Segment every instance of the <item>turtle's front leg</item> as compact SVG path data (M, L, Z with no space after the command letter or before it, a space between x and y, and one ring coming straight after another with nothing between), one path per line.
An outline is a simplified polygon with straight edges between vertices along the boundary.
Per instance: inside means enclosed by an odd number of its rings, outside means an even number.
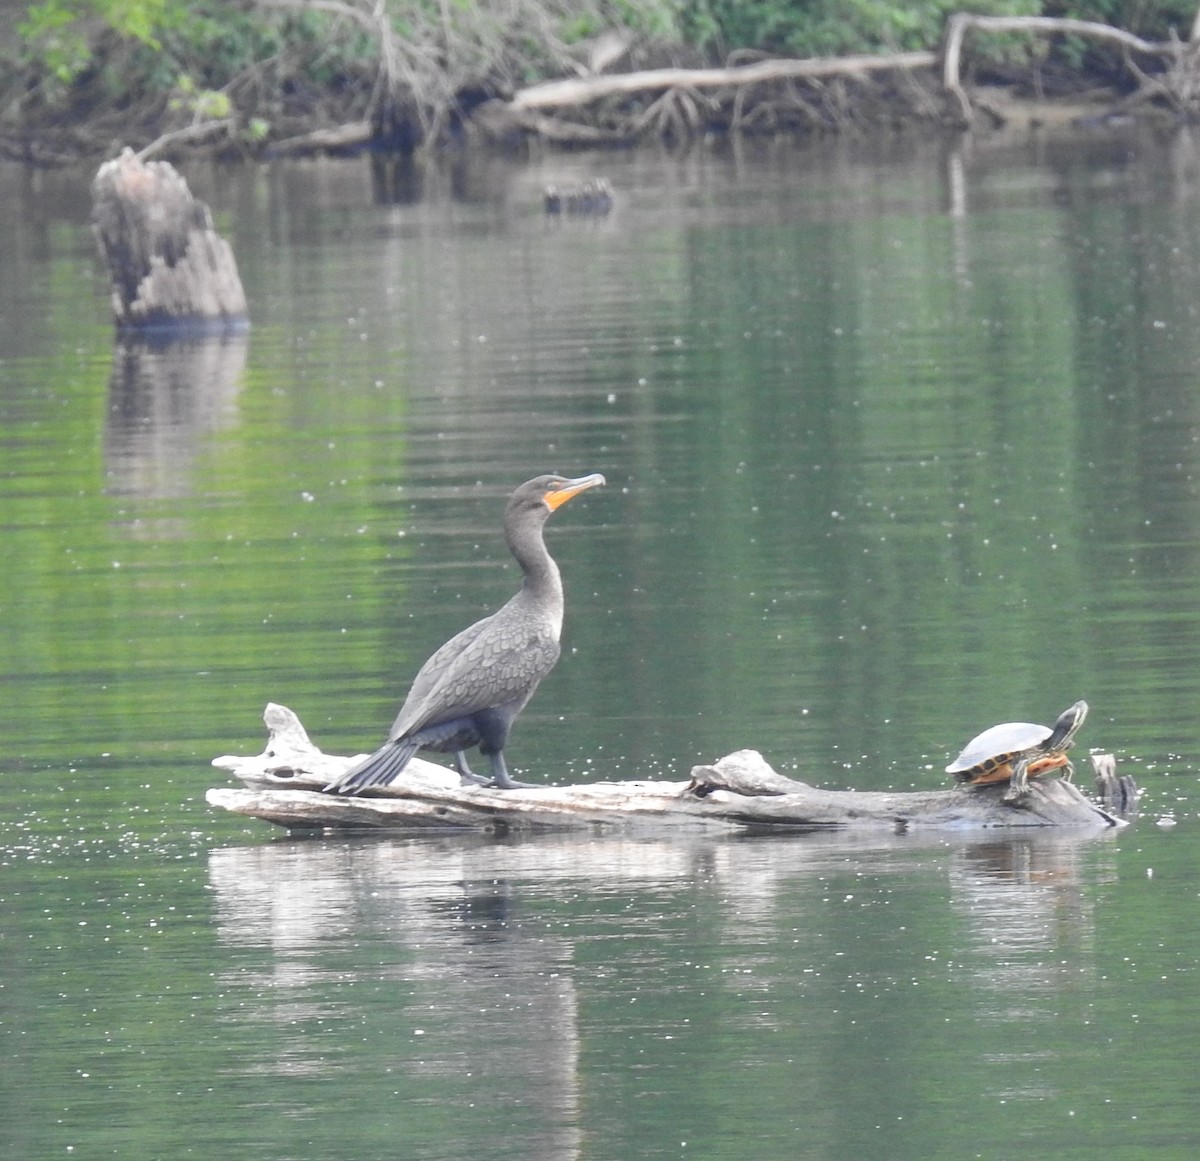
M1029 794L1027 778L1027 770L1031 756L1027 754L1013 759L1011 763L1012 773L1010 778L1009 787L1002 797L1003 802L1010 805L1019 805Z

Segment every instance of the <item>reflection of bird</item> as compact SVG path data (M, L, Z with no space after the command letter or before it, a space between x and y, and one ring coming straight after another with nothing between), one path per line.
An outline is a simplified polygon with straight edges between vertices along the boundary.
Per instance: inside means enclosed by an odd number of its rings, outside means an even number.
M504 525L506 541L524 576L520 591L499 610L469 627L444 644L422 666L382 748L326 788L348 794L396 780L419 749L452 754L463 784L492 784L505 790L521 786L508 775L503 753L512 723L557 661L564 606L559 569L544 544L543 527L551 512L582 491L605 483L603 475L593 474L576 479L544 474L518 487L505 506ZM471 772L464 751L476 745L492 762L491 782Z

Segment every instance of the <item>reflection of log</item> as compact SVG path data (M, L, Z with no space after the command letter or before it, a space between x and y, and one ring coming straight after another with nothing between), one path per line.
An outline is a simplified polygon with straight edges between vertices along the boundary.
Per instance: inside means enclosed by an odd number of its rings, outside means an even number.
M210 789L206 799L213 805L290 828L443 828L493 831L718 829L735 830L827 829L851 826L904 830L913 828L1070 826L1099 828L1119 825L1119 819L1086 799L1074 785L1055 778L1031 782L1029 797L1017 808L1001 803L1004 785L905 793L822 790L777 774L755 751L740 751L711 766L696 766L688 782L623 782L505 791L460 786L456 772L418 759L411 764L400 781L369 796L346 797L322 792L322 786L358 759L323 755L309 740L303 726L289 709L271 704L264 715L271 737L261 756L215 758L212 765L232 771L249 789Z
M120 329L238 330L246 327L246 301L231 248L214 230L208 206L192 197L185 181L167 162L143 162L127 148L119 157L101 166L93 182L93 227L111 278L113 318Z
M329 1068L316 1060L323 1047L296 1043L296 1029L322 986L329 940L370 941L375 953L339 965L339 984L354 993L339 1004L339 1018L370 1025L375 1044L385 1045L376 1078L401 1090L409 1106L421 1090L447 1094L447 1083L464 1072L484 1080L470 1100L456 1105L456 1117L476 1141L494 1132L499 1109L521 1109L520 1156L524 1161L572 1161L585 1155L581 1139L581 1047L589 1027L581 1017L572 931L547 932L541 922L528 922L530 902L513 872L523 865L515 843L434 842L413 844L382 841L369 844L300 843L240 845L209 852L208 870L219 942L253 957L255 1003L245 1004L243 1027L255 1044L255 1058L287 1077L303 1076L310 1062L327 1076ZM244 956L234 955L216 981L221 994L240 1009L248 979ZM573 852L538 862L535 874L558 881L584 858L575 842ZM626 859L662 866L641 843ZM383 981L396 999L379 1007L371 997ZM426 1035L421 1051L412 1051L416 1015ZM375 1156L382 1148L341 1149L346 1156ZM426 1155L407 1133L409 1157ZM373 1066L358 1055L356 1065L370 1075ZM548 846L536 842L529 853L544 854ZM496 862L502 850L514 858Z
M110 494L161 497L189 495L195 490L192 467L204 437L228 427L237 419L237 399L247 354L248 336L244 334L156 342L139 335L123 336L114 346L105 429L106 486Z

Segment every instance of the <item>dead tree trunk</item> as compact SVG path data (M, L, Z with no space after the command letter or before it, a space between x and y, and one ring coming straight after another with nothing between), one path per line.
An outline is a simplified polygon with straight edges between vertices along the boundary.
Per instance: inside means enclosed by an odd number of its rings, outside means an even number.
M712 766L695 766L688 781L630 781L506 791L461 786L455 771L415 758L397 783L366 795L346 796L324 792L323 787L360 759L325 755L311 743L301 723L289 709L271 703L264 714L270 735L266 751L258 757L220 757L212 765L230 771L247 785L245 789L215 788L206 794L209 804L292 829L443 829L492 832L529 832L569 830L655 832L683 830L729 831L806 831L856 827L906 831L912 829L1062 827L1104 829L1122 824L1117 815L1086 798L1072 783L1045 777L1030 783L1030 796L1015 807L1002 802L1003 785L941 789L906 793L823 790L776 773L756 751L738 751Z
M193 197L183 178L166 162L143 162L128 148L119 157L101 166L93 182L93 228L112 283L111 299L115 325L122 331L164 330L185 333L239 331L248 327L246 300L230 245L216 233L208 207Z

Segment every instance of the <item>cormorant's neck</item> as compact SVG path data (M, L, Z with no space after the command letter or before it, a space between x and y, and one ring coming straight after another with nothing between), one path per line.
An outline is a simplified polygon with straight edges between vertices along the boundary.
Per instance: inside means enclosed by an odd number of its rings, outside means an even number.
M544 520L533 519L520 522L506 529L506 538L511 552L521 568L523 576L521 595L524 600L531 601L554 622L556 638L561 627L563 608L563 593L559 569L546 547L543 536Z

